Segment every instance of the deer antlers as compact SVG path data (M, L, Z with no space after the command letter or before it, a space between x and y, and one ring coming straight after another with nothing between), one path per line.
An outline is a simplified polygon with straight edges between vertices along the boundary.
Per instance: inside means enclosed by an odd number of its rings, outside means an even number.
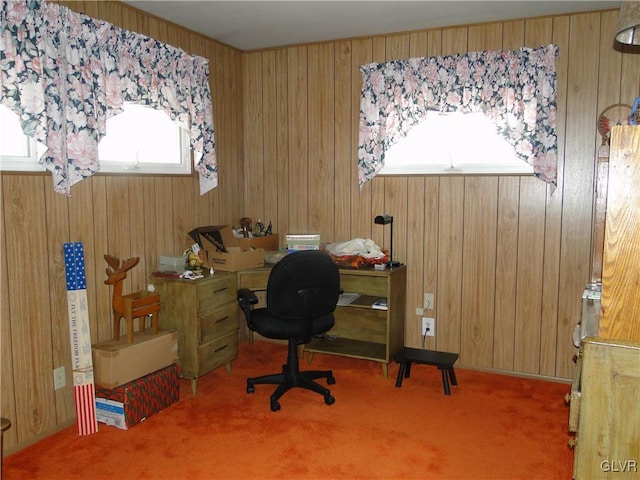
M107 279L104 284L113 284L126 277L126 272L138 264L139 260L139 257L132 257L124 260L121 264L119 258L106 254L103 256L110 267L106 269Z

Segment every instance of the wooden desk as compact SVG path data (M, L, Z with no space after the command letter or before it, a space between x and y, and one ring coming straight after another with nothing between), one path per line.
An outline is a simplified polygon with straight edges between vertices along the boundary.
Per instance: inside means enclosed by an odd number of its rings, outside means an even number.
M404 265L393 269L378 271L372 268L358 269L340 269L341 288L346 293L357 293L361 296L350 305L337 307L335 313L335 326L322 338L315 338L308 344L302 349L309 353L308 360L310 364L315 353L330 354L381 362L384 376L388 377L388 364L393 360L394 356L404 345L404 321L406 298L406 269ZM254 269L238 272L238 288L247 288L257 291L266 290L270 267ZM386 296L388 305L388 310L372 309L373 300Z

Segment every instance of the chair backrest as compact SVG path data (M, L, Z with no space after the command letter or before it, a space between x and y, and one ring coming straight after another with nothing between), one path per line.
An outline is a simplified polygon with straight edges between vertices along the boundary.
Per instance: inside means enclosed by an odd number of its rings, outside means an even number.
M267 287L267 308L272 315L289 320L304 319L305 311L304 297L298 293L304 289L313 289L316 291L308 307L311 320L331 313L335 310L340 291L340 284L339 271L337 265L326 253L318 251L299 251L287 255L274 266L270 274Z

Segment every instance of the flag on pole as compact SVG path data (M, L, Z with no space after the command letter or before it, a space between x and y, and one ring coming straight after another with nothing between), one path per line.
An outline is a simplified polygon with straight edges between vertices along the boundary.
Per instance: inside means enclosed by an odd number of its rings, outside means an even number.
M69 319L75 406L77 430L79 435L87 435L97 432L98 428L95 404L95 394L92 359L91 344L86 285L86 278L83 245L81 242L64 243L65 268L66 274L68 314Z

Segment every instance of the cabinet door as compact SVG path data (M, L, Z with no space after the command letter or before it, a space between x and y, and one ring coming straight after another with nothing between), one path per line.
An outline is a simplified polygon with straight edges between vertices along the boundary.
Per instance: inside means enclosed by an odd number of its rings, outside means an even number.
M640 294L637 289L640 283L640 126L615 126L612 131L611 150L609 165L609 171L602 278L602 291L600 327L600 337L640 342Z
M636 480L640 479L640 345L629 342L614 342L594 340L586 340L583 346L582 394L576 449L575 470L577 480L597 478Z

